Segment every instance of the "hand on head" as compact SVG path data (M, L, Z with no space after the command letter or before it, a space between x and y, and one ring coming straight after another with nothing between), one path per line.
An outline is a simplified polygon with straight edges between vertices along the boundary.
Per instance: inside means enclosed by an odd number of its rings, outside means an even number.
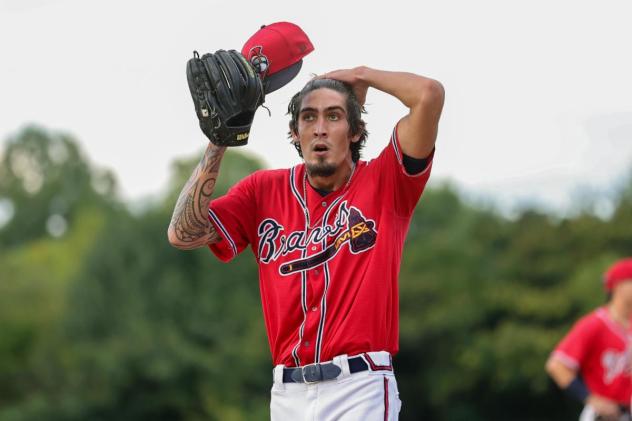
M342 69L331 71L315 77L315 79L333 79L341 81L351 85L356 96L360 104L364 106L369 85L363 80L362 75L364 68L363 66L350 69Z

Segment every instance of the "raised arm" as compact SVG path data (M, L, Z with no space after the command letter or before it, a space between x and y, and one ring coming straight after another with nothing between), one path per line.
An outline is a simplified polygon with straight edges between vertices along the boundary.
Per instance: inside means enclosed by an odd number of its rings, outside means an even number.
M428 157L433 150L437 135L439 122L444 102L444 88L438 81L422 76L405 72L395 72L378 70L363 66L351 69L339 70L327 73L321 77L337 79L351 84L361 103L365 101L368 88L371 87L392 95L401 101L409 110L408 114L402 118L398 126L398 135L402 150L408 156L419 159Z
M210 142L202 159L183 188L177 201L168 230L168 239L172 246L185 250L197 248L220 241L220 237L216 232L213 225L208 218L208 208L215 186L221 161L225 151L225 147L218 147Z

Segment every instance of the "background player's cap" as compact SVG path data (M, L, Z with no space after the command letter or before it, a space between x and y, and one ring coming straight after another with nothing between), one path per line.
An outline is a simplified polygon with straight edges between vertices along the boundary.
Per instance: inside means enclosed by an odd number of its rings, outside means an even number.
M253 35L248 39L242 48L241 53L251 62L262 79L265 93L270 93L282 87L291 81L298 73L302 66L302 59L314 49L310 40L300 27L290 22L278 22L268 25L264 25Z
M616 262L611 266L607 270L604 275L604 286L607 291L612 291L616 285L623 281L632 280L632 258L626 258Z

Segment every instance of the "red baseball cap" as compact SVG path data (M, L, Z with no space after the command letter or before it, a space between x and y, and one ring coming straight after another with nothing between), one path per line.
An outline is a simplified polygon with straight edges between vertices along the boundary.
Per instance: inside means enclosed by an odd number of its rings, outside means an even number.
M604 275L604 286L607 291L612 291L616 285L623 281L632 280L632 258L626 258L616 262L611 266L607 270Z
M302 59L314 49L313 45L302 29L293 23L285 22L279 22L268 25L264 25L253 35L248 39L242 48L241 53L251 62L262 79L265 93L270 93L282 87L291 81L298 73L302 66Z

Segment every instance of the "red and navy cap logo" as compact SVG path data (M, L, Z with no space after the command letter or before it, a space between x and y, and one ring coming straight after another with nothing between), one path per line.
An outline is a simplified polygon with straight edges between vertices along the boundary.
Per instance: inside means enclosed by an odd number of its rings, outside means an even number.
M249 51L248 55L248 59L254 67L256 71L259 75L261 79L265 78L270 66L269 60L267 56L263 52L263 46L253 46Z

